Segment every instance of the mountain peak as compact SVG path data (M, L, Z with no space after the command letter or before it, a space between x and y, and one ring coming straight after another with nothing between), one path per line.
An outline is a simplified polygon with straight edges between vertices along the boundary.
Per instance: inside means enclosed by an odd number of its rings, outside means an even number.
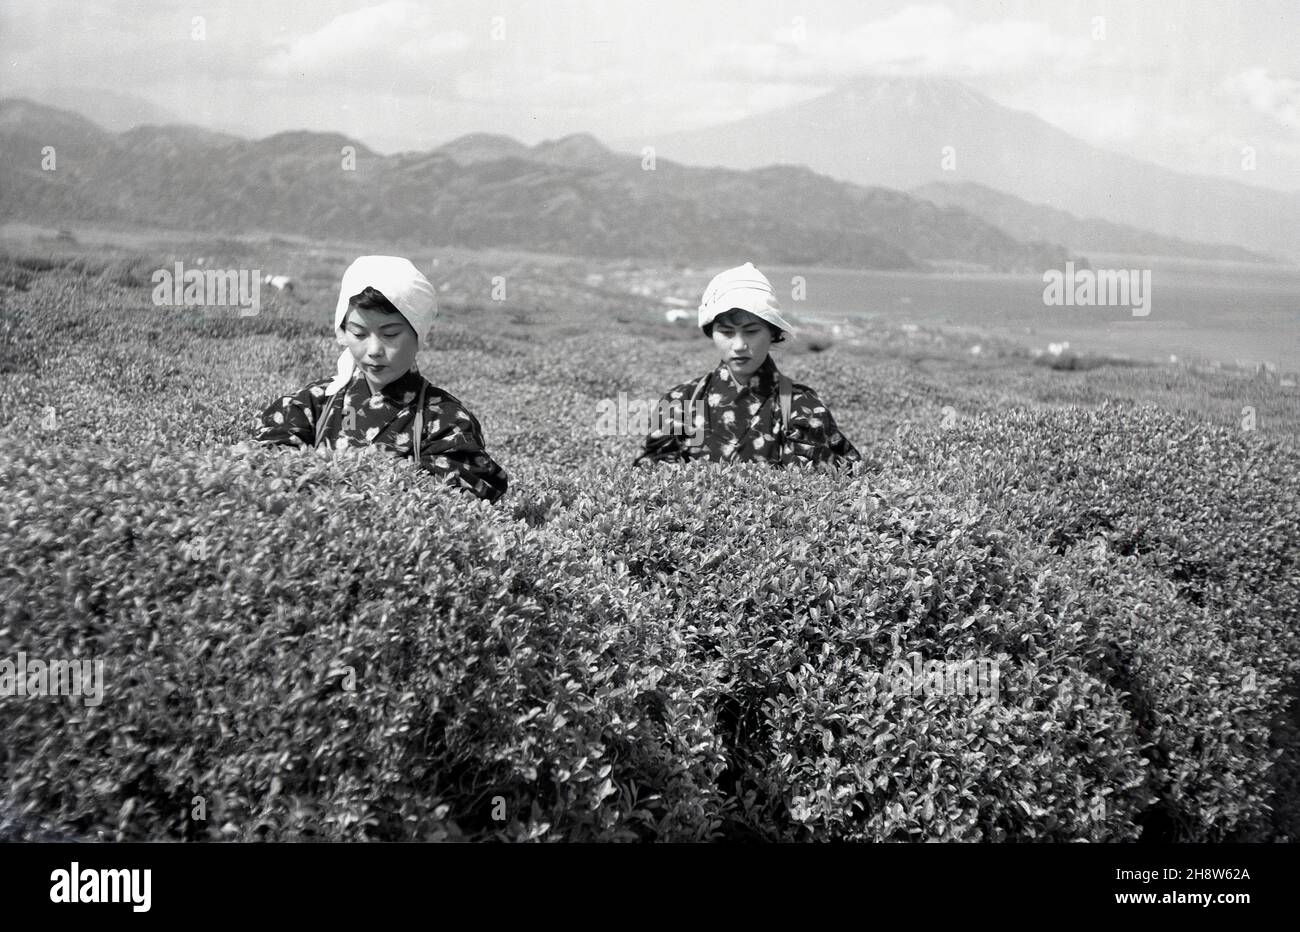
M26 125L30 127L75 129L83 134L102 134L107 133L102 127L85 117L70 111L39 103L26 98L15 97L0 99L0 126L9 129Z
M254 143L259 149L281 155L294 155L299 154L316 155L327 150L334 158L343 146L353 146L357 156L368 157L375 155L368 147L337 132L320 132L305 130L294 130L277 133L259 140Z
M526 158L529 151L528 147L521 142L507 135L482 132L476 132L459 137L444 144L433 151L447 156L462 164L469 164L513 157Z
M556 140L546 140L533 147L533 154L535 158L549 162L571 166L598 167L607 165L615 153L589 133L582 132L568 135Z
M881 76L862 76L845 83L825 96L834 99L848 98L859 104L880 104L918 109L928 108L979 109L997 106L989 98L957 80L945 77L885 75Z

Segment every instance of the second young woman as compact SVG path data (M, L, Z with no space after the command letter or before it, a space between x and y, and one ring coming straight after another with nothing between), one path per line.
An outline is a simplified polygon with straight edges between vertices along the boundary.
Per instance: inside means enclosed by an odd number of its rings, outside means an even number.
M782 375L769 353L770 346L781 342L792 329L782 315L770 281L750 263L717 274L706 289L699 310L699 327L711 339L722 358L718 366L706 375L675 386L660 401L660 411L671 412L645 439L643 452L633 461L767 461L776 465L841 464L862 458L840 431L827 407L810 387Z

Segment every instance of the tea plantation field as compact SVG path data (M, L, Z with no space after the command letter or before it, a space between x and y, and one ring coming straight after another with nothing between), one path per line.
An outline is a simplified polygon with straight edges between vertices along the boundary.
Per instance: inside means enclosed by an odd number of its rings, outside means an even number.
M1105 363L1065 371L1037 364L1022 348L936 331L881 329L837 345L823 334L774 350L782 370L816 388L867 461L845 474L708 466L629 469L641 437L600 435L597 402L619 396L650 399L714 362L698 330L667 324L655 300L587 286L580 264L449 252L422 266L441 290L442 311L420 369L475 411L512 488L495 506L441 488L399 461L362 452L336 456L237 447L270 399L333 371L331 315L346 250L227 242L185 252L12 251L0 261L0 657L101 658L105 664L104 702L0 695L0 838L236 840L1300 840L1300 735L1293 703L1300 666L1300 393L1268 377ZM155 307L149 273L200 256L211 266L293 272L299 287L244 318L231 308ZM997 663L996 696L891 689L879 674L910 659ZM509 299L490 297L500 275Z

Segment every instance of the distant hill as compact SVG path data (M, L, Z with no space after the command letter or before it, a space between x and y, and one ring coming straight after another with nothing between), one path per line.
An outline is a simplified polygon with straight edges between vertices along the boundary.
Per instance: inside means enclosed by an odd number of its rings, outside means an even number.
M1195 242L1173 237L1167 237L1134 227L1096 219L1081 219L1065 211L1029 202L973 182L955 183L936 182L912 189L909 193L941 206L961 208L996 225L1016 238L1060 242L1072 251L1122 253L1145 256L1168 256L1210 260L1225 260L1278 264L1280 258L1231 245Z
M1095 217L1170 237L1234 245L1251 250L1300 258L1300 192L1283 192L1207 177L1184 174L1091 146L1031 114L1007 108L957 81L934 78L889 77L858 79L817 98L702 130L625 141L629 147L654 146L660 156L696 164L748 169L776 163L804 164L819 172L854 183L908 190L934 182L973 182L1082 217ZM942 161L947 146L955 159L946 170Z
M482 133L474 133L459 138L440 147L436 151L465 164L503 159L513 157L528 157L531 150L523 143L505 135Z
M575 135L529 147L508 137L474 134L433 150L381 156L339 133L289 132L254 141L185 126L141 127L116 135L70 113L19 100L0 100L0 208L7 218L63 225L77 220L225 233L259 230L325 237L342 234L431 246L508 247L581 255L637 257L691 263L738 261L895 269L957 263L1004 271L1059 267L1068 257L1065 248L1045 242L1023 242L961 208L942 207L900 192L855 186L800 167L778 166L749 171L688 167L660 158L652 171L643 170L640 156L613 152L591 136ZM57 151L57 171L41 171L41 150L51 144ZM345 170L343 152L349 145L355 152L355 170Z
M184 123L184 119L178 114L160 107L141 97L102 88L79 86L61 86L35 89L12 88L7 91L11 97L22 97L46 106L69 110L90 119L98 126L113 132L119 132L143 125L166 125Z

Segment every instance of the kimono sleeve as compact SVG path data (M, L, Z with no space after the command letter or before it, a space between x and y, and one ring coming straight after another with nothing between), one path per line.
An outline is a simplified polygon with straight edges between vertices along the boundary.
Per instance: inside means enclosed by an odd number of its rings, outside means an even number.
M796 390L795 405L784 439L783 462L792 465L826 465L838 466L863 459L860 454L839 429L831 412L813 390L804 387Z
M431 399L425 408L426 425L421 445L420 467L435 476L491 502L496 502L508 489L508 473L487 454L481 426L474 415L454 400L445 397Z
M291 394L282 396L267 407L260 416L253 437L255 442L269 446L282 445L300 448L314 446L317 408L324 393L323 387L313 384Z
M634 467L644 461L655 462L684 462L689 460L689 449L693 449L699 445L692 442L697 436L697 425L691 424L692 430L687 431L686 412L693 383L686 383L671 390L660 399L654 428L645 437L642 451L633 461Z

